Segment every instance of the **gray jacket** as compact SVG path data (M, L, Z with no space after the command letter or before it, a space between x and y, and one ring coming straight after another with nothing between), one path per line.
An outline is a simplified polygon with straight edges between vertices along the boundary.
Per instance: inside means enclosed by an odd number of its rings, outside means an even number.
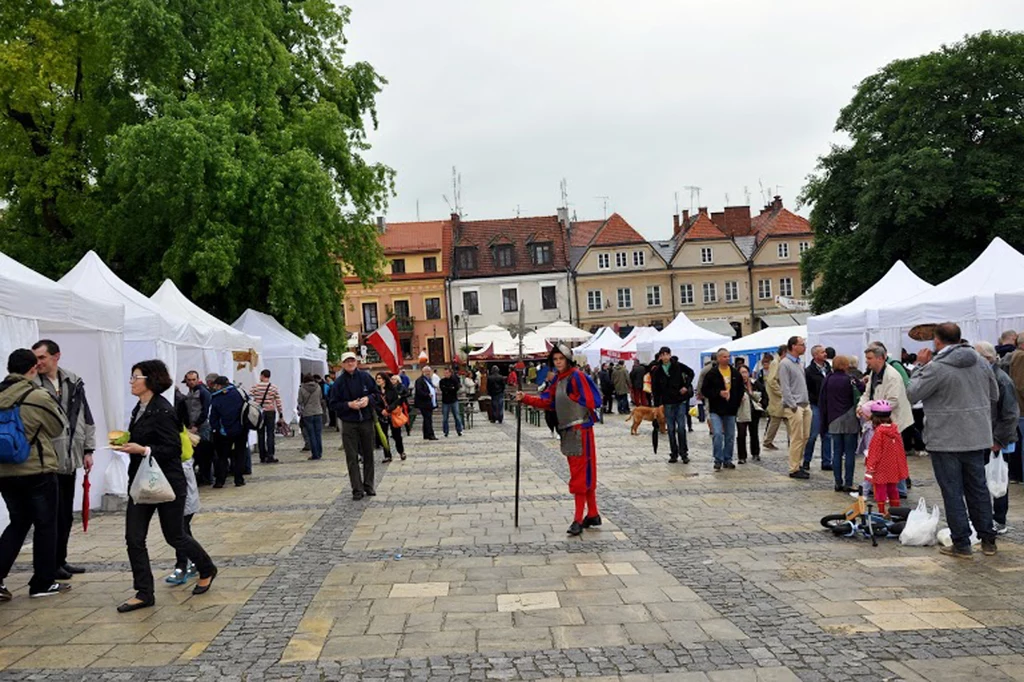
M34 384L46 390L60 407L69 425L63 434L52 439L53 446L58 458L58 473L66 475L75 474L78 468L83 467L85 454L91 454L95 449L95 424L86 396L84 382L72 372L58 368L58 381L60 385L60 394L58 398L56 387L48 379L38 375L33 380Z
M321 399L321 390L316 382L311 381L303 383L298 392L298 411L301 417L309 417L321 415L323 414Z
M804 368L801 363L793 361L791 357L787 356L780 360L778 376L782 391L782 401L785 408L794 409L798 406L809 406L809 395Z
M1007 373L997 364L992 366L998 384L998 400L992 411L993 429L993 441L1003 447L1016 442L1017 438L1017 429L1020 412L1016 396L1016 389L1014 383Z
M908 392L911 403L922 401L925 413L924 439L929 452L954 452L989 451L993 445L992 414L998 403L999 391L995 374L986 360L969 346L946 347L928 363L913 372Z

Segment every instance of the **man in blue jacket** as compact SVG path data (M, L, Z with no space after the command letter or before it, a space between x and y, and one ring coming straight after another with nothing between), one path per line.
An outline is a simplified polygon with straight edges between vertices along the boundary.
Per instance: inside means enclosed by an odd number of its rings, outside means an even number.
M342 438L354 500L360 500L367 496L375 496L374 483L374 447L376 410L375 403L380 392L370 374L358 368L358 361L355 353L347 352L342 357L342 368L330 390L329 403L340 421ZM360 475L359 460L362 456L362 475Z
M242 395L226 376L218 376L213 382L209 419L216 453L216 458L214 463L215 477L214 488L223 488L229 468L234 477L235 487L244 486L245 453L247 444L247 430L241 419L241 412L245 401Z

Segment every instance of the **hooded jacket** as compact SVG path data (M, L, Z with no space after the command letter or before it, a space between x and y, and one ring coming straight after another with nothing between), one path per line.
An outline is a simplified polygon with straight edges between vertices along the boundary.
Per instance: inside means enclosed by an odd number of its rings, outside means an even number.
M945 348L928 363L914 371L908 392L910 401L923 403L925 412L924 439L929 452L954 452L989 451L993 444L992 423L992 412L999 399L999 391L995 375L987 362L972 348L960 345Z
M612 380L615 394L618 396L627 395L631 389L631 385L628 373L623 365L616 365L612 371Z
M239 390L233 385L229 385L212 393L209 420L214 435L219 434L233 438L241 435L247 430L241 419L241 412L245 400Z
M667 372L661 362L657 360L650 365L649 369L654 406L671 405L686 403L693 397L693 384L694 375L693 370L676 359L672 359L669 364ZM680 392L685 388L687 392L685 396Z
M1016 391L1013 380L996 363L991 366L996 376L998 388L998 399L997 404L993 406L993 434L994 444L998 444L1004 448L1017 441L1017 429L1020 413L1016 397Z
M53 440L66 432L67 422L62 411L48 392L34 385L22 374L9 374L0 385L0 409L10 409L20 400L20 416L25 430L25 434L32 446L31 453L24 463L16 464L0 464L0 477L15 477L57 472L59 463L57 454L53 446Z
M302 417L323 416L322 400L321 398L322 394L320 386L314 381L309 381L302 384L298 393L298 409L299 413Z
M95 451L95 423L86 396L84 383L77 375L62 368L58 368L58 381L60 385L60 399L51 391L52 385L50 381L38 374L33 380L33 384L44 389L61 408L69 426L66 432L52 439L54 449L59 459L58 474L71 475L84 465L84 455Z

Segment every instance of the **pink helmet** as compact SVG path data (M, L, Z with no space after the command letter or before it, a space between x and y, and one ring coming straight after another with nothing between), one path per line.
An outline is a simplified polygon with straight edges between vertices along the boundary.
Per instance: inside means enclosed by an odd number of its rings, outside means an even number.
M875 400L868 403L868 407L873 415L886 416L890 415L892 412L892 404L886 400Z

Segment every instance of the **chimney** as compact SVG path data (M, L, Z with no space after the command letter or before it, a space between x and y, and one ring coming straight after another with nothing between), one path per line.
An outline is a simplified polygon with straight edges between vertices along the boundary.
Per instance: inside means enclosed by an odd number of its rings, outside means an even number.
M561 207L557 209L557 217L558 221L567 232L569 229L569 216L567 207Z
M698 213L706 216L708 215L708 211L707 207L699 207L698 209Z
M673 236L678 235L681 229L680 218L679 214L673 214Z
M384 216L377 216L377 229L379 234L383 234L386 232L387 226L386 220Z
M684 227L689 227L689 221L690 217L688 209L684 209L682 215L682 222Z
M774 195L772 205L772 210L776 212L784 207L783 206L782 197L779 195Z
M724 212L716 212L711 214L710 218L720 229L724 227Z
M741 236L748 236L751 231L751 218L749 206L735 206L724 208L725 231L732 237Z

